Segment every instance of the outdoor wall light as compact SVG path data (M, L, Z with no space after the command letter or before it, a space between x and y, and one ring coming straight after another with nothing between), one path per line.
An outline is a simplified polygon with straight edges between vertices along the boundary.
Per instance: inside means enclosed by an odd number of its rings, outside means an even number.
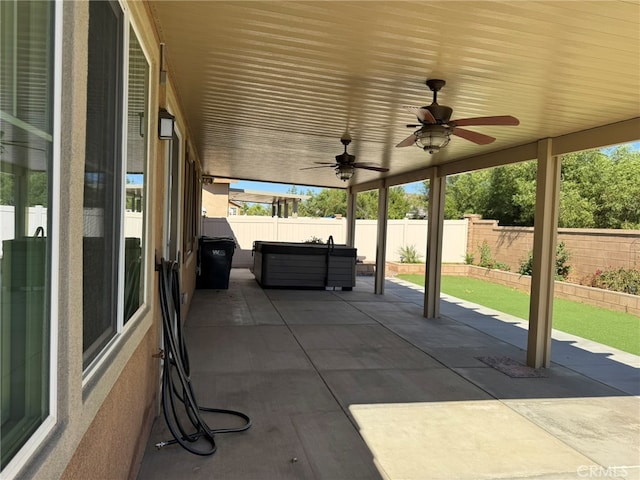
M175 117L169 113L166 109L160 109L159 113L158 126L158 132L159 138L163 140L170 140L173 138L174 124Z

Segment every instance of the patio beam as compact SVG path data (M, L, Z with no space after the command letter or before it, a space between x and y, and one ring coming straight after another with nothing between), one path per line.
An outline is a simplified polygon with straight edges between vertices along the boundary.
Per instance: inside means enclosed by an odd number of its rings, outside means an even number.
M625 121L598 127L553 138L552 151L552 155L559 155L609 146L640 140L640 117L636 117Z
M555 259L561 172L561 160L559 156L552 155L553 147L553 139L543 139L538 142L538 157L536 187L536 202L534 222L533 257L527 352L527 365L534 368L549 367L551 358L551 332L552 326L555 268Z
M429 181L429 207L428 212L425 279L424 304L424 310L423 315L429 319L439 318L441 274L443 228L446 176L439 176L439 168L435 168L430 172Z
M537 142L531 143L496 151L470 157L444 164L439 166L439 175L444 176L452 175L501 166L536 159L537 149Z

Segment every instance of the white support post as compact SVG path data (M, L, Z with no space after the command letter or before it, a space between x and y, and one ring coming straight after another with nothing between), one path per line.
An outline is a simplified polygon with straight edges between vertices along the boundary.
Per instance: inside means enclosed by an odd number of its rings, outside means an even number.
M388 217L388 187L385 185L378 189L379 194L378 209L377 233L376 265L374 294L384 294L385 271L386 257L386 252Z
M439 318L441 274L442 247L446 177L439 177L439 169L435 168L431 172L429 179L429 198L428 221L426 255L425 281L424 304L423 316L429 319Z
M351 247L355 246L355 239L356 217L356 208L357 194L353 192L352 188L348 188L347 193L347 221L346 244Z
M534 368L550 367L551 339L555 270L555 261L561 170L561 159L557 156L552 156L552 139L545 139L538 142L538 153L536 197L534 228L533 262L531 288L527 353L527 365Z

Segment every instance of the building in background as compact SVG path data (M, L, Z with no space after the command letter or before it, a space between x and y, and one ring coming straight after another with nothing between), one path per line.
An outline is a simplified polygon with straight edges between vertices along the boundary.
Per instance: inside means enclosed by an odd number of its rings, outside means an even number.
M202 191L202 211L204 217L224 217L241 214L242 207L246 204L260 204L267 205L271 210L271 216L284 218L297 217L298 206L300 202L309 199L308 195L281 193L264 192L234 188L230 186L237 181L235 180L204 177Z

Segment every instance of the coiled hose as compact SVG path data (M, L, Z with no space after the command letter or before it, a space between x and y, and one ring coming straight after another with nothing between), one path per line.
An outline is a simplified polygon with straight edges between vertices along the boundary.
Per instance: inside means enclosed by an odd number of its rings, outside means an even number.
M190 379L189 360L180 319L180 293L177 263L163 260L161 261L160 290L160 300L163 325L163 333L165 350L162 380L162 404L165 418L169 429L174 439L157 443L155 447L159 449L165 446L177 443L193 454L205 456L215 454L217 447L214 436L218 434L246 431L251 425L251 420L246 414L236 411L198 406ZM226 414L242 418L246 422L242 427L212 429L202 417L202 413Z

